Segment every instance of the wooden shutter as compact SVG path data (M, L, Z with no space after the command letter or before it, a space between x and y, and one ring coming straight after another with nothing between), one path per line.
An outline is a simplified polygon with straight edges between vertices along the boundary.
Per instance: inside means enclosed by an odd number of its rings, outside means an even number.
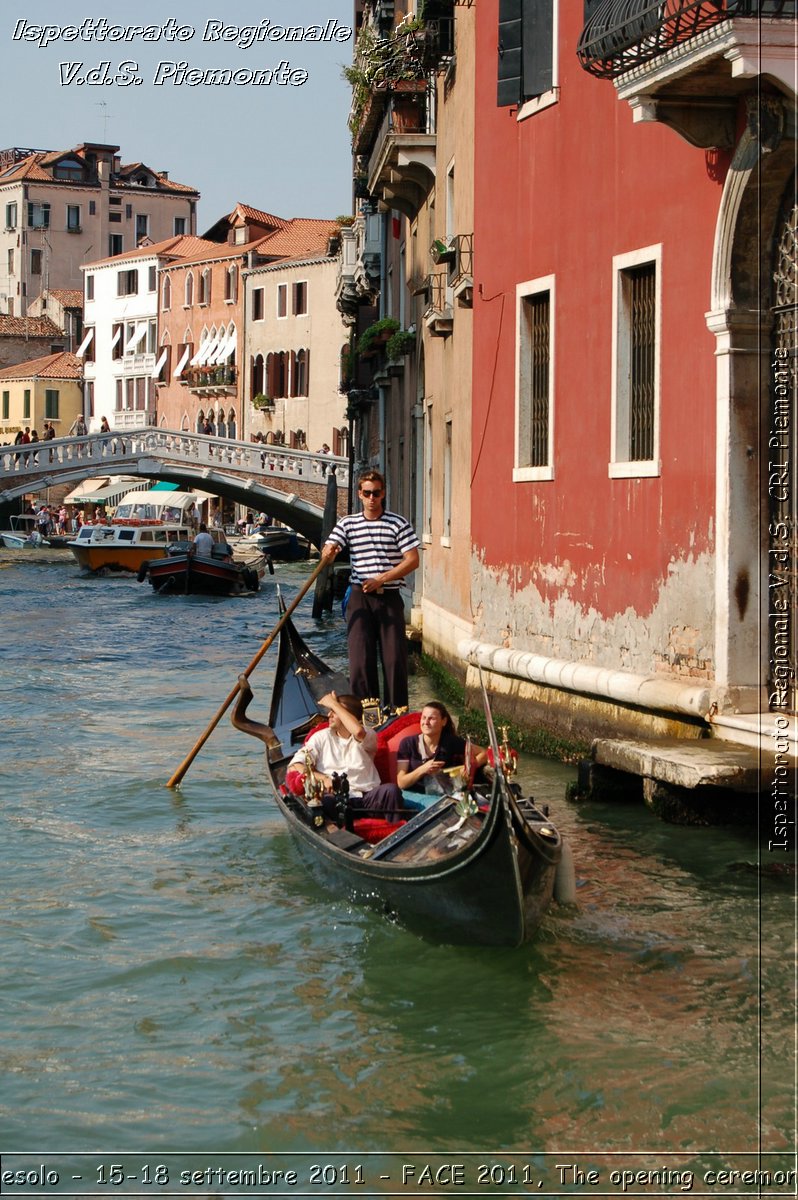
M523 0L499 0L498 61L497 107L508 106L520 103L522 95L522 30Z
M522 97L526 98L538 96L550 90L553 84L553 0L523 0L522 71Z

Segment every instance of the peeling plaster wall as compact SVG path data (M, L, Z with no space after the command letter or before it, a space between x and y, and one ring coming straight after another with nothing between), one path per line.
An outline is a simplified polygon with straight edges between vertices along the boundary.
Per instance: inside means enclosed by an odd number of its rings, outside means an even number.
M654 604L648 611L636 611L632 606L606 616L577 598L585 591L570 563L538 563L524 569L530 580L521 587L517 581L518 567L498 569L489 566L479 554L472 557L472 592L474 612L474 637L486 642L556 658L647 675L657 671L677 678L714 679L713 634L714 572L711 554L707 553L680 560L671 560L666 578L657 581ZM559 594L550 595L553 584Z

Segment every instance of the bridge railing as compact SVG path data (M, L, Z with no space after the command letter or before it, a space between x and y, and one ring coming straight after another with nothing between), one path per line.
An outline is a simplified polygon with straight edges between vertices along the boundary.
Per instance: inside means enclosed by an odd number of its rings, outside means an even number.
M22 477L40 478L44 472L54 483L61 472L74 476L76 470L86 469L87 474L103 474L103 468L115 463L130 465L134 473L136 459L152 457L168 462L236 470L265 481L265 477L324 483L327 472L334 471L340 487L348 484L348 462L345 458L272 445L155 428L105 432L26 444L0 446L0 481L17 481Z

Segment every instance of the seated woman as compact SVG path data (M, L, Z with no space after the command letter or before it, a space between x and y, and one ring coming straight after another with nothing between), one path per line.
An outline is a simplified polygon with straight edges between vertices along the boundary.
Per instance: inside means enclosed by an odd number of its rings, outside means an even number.
M420 715L420 734L407 737L402 740L397 751L397 785L403 790L422 793L441 794L451 790L451 781L439 774L450 768L463 765L465 760L466 742L455 731L450 713L441 702L433 701L424 705ZM471 744L472 764L480 768L487 761L487 751Z

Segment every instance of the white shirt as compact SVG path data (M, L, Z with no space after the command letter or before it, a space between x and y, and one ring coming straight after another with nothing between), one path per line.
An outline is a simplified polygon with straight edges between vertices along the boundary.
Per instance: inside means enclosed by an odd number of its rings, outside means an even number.
M305 753L307 752L316 770L326 775L346 773L351 794L360 795L380 785L381 780L373 760L377 747L377 736L373 729L368 729L362 742L357 742L353 736L341 737L327 727L310 735L302 749L296 752L287 768L305 769Z
M204 556L211 556L214 543L212 536L207 532L201 531L194 537L194 547L197 554Z

